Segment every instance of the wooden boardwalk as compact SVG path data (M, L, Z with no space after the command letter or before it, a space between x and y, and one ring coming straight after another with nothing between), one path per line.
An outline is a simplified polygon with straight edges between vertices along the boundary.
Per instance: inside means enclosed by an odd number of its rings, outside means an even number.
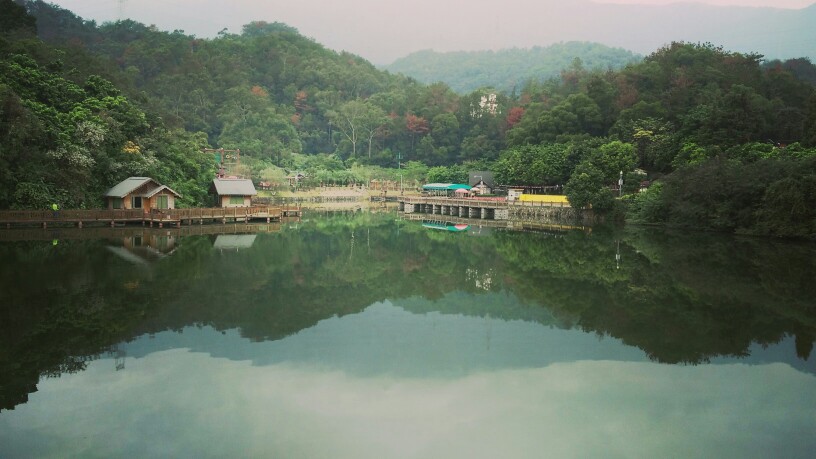
M56 211L46 210L0 210L0 227L6 228L37 225L46 228L50 225L68 225L82 227L87 224L101 224L113 226L129 223L140 223L144 226L157 227L172 226L180 227L184 224L192 225L194 223L202 224L206 221L218 223L260 221L280 221L281 217L301 216L300 206L253 206L249 207L168 209L153 209L149 210L137 209L69 209Z

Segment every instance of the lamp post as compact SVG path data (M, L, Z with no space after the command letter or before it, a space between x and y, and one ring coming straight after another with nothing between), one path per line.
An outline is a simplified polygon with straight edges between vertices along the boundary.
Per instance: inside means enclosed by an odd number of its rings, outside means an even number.
M401 157L401 152L397 152L398 166L398 171L400 179L400 194L404 193L403 192L403 182L401 170L401 161L402 155Z

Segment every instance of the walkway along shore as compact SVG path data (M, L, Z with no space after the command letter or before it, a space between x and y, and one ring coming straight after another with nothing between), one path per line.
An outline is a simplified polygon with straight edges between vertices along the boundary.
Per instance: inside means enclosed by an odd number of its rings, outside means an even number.
M75 225L80 228L87 224L104 224L112 227L118 224L140 223L144 226L157 227L172 226L180 227L184 223L191 225L195 223L202 224L206 221L211 223L244 222L254 221L277 222L283 217L300 216L302 211L300 206L254 206L248 207L213 208L161 209L152 209L148 211L141 209L73 209L53 211L49 210L0 210L0 227L27 226L37 225L46 228L50 225Z

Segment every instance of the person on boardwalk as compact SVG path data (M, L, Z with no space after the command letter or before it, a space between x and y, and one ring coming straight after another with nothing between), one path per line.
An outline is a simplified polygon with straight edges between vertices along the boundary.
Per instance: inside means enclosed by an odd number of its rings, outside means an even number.
M59 206L57 203L53 203L51 206L53 212L53 216L54 218L58 218L59 216Z

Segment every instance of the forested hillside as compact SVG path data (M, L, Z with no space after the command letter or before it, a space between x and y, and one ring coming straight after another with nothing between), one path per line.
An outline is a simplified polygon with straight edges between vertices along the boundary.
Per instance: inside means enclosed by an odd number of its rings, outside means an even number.
M629 220L745 232L793 236L816 235L816 214L811 204L816 198L816 95L813 84L808 81L815 67L805 59L764 64L761 56L732 53L712 45L673 43L619 72L589 72L577 65L563 72L561 80L526 88L520 101L523 114L507 135L507 148L494 168L501 182L563 184L573 206L591 205L600 209L613 209L615 202L611 188L624 172L624 194L637 192L641 181L660 179L648 192L630 195Z
M118 70L105 61L76 48L58 49L35 39L36 23L23 9L9 0L0 0L3 22L0 32L0 208L45 208L56 202L65 207L95 207L101 204L101 194L113 184L130 175L149 175L173 186L183 196L179 205L189 205L205 201L208 183L215 171L213 158L200 152L200 148L207 145L206 137L165 126L153 111L147 110L142 97L128 97L108 79L100 75L118 77Z
M806 59L767 62L760 55L735 53L710 44L673 43L619 70L591 68L576 58L554 78L529 81L512 94L486 87L461 96L444 83L424 85L412 79L380 71L358 56L329 50L284 24L257 22L246 25L240 35L223 32L215 39L198 39L181 31L165 32L129 20L98 25L40 1L21 1L36 20L8 0L2 0L4 13L0 54L0 147L2 151L0 207L41 207L54 200L65 206L96 206L104 188L129 175L151 175L181 192L187 205L206 203L206 185L215 166L212 158L200 153L201 147L240 148L254 179L273 167L306 170L315 183L364 181L360 165L394 167L400 162L417 180L462 181L469 169L492 169L501 184L562 185L574 207L592 206L597 212L619 210L621 202L629 205L629 220L788 236L816 235L813 203L816 198L816 97L813 84L816 67ZM649 191L614 200L616 194L630 195L646 180L655 183ZM623 172L624 190L611 192Z
M408 78L384 73L359 57L326 49L285 24L258 22L246 25L240 35L223 32L216 39L198 39L178 31L167 33L129 20L101 25L80 20L71 13L35 0L25 4L36 18L40 37L56 46L77 47L115 62L129 86L147 97L147 103L159 112L168 126L206 133L212 146L239 149L251 157L267 160L277 165L294 167L293 155L336 154L340 160L394 166L398 153L405 160L418 160L430 165L449 164L475 158L496 158L503 145L504 119L500 116L480 117L472 115L485 109L479 103L486 90L460 97L444 84L426 86ZM498 106L490 110L500 115L507 104L505 95L499 95Z
M625 65L639 61L641 57L629 51L618 48L611 48L597 43L579 42L566 42L543 47L534 47L530 49L508 49L496 51L452 52L437 52L430 50L416 52L404 57L385 67L390 72L404 74L424 83L444 82L458 93L468 93L483 87L492 87L509 94L529 81L539 82L559 76L561 71L570 66L577 58L585 68L595 70L622 69Z

